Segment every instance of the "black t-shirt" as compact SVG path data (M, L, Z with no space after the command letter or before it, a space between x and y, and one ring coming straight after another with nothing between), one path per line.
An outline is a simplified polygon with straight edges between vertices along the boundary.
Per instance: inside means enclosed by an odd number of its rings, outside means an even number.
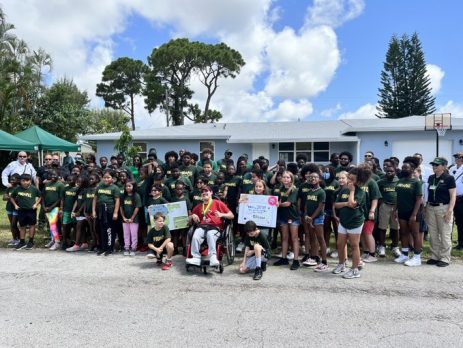
M431 175L428 180L428 202L433 203L439 203L448 204L450 201L450 195L449 190L456 187L455 181L454 177L446 173L444 173L439 177L437 179L435 174Z

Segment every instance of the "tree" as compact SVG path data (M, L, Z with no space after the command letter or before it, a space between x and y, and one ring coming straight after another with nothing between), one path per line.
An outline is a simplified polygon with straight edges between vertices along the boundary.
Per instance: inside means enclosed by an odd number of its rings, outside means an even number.
M146 85L144 92L146 107L151 114L157 107L163 108L169 115L167 127L170 121L175 125L183 125L185 116L184 108L188 106L188 101L193 96L193 91L188 87L192 73L197 64L197 53L195 48L187 38L172 40L154 49L148 59L148 70L144 77Z
M415 32L410 39L405 33L400 39L394 34L390 41L389 46L381 75L381 88L379 88L378 114L376 116L382 118L400 118L413 115L426 115L435 112L435 97L431 94L430 78L427 72L423 50L418 36Z
M106 133L119 132L127 128L127 124L130 120L130 116L123 112L106 108L104 109L98 109L90 111L90 115L91 123L87 129L87 133L91 133L96 134Z
M132 160L135 155L142 151L141 147L132 145L133 138L130 133L130 129L126 126L122 130L121 135L114 146L114 150L119 154L123 154L127 161L125 162L129 165L133 164Z
M102 82L97 85L96 95L103 98L106 107L110 107L117 110L121 110L127 113L130 117L132 126L132 130L135 130L135 121L134 100L135 96L140 94L142 90L143 80L143 75L146 69L145 65L142 61L133 59L126 57L122 57L112 62L105 67L102 76Z
M201 82L207 89L207 96L203 112L200 117L195 119L196 123L211 121L211 122L216 121L221 118L220 112L216 111L209 112L210 102L218 87L218 81L220 77L225 78L230 77L234 79L241 69L245 64L240 53L223 43L212 45L201 43L195 43L198 47L198 65L196 69L198 72L199 78Z

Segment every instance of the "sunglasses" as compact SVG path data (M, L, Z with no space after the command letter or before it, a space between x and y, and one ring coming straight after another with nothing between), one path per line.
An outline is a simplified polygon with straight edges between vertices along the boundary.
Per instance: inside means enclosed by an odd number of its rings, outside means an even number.
M374 157L371 155L367 154L365 155L363 156L365 157Z
M27 156L17 156L20 158L27 158Z

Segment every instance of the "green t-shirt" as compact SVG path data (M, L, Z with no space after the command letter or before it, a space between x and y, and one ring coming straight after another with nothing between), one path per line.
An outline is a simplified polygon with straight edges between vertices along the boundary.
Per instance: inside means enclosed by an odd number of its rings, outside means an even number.
M84 216L82 207L84 206L85 202L85 190L81 189L79 193L77 193L77 202L75 210L76 216Z
M215 184L216 176L217 175L213 172L210 172L212 173L208 176L207 176L203 173L200 174L202 178L203 177L206 181L205 184L211 186Z
M196 166L192 165L186 166L182 165L178 167L180 168L179 169L182 177L186 177L191 181L189 182L194 183L199 174L198 168Z
M195 188L192 193L191 198L192 196L192 204L194 208L197 204L199 204L203 202L202 195L201 191L199 189Z
M163 204L170 203L163 197L162 196L156 199L154 197L150 196L147 201L145 205L147 207L153 205Z
M224 184L227 188L227 195L226 200L228 205L235 206L236 206L238 197L237 198L238 192L238 190L241 184L241 178L238 176L234 176L232 177L226 176Z
M266 252L266 258L269 259L271 258L271 250L269 242L267 238L261 233L260 233L256 236L252 237L248 235L245 236L244 243L247 248L248 246L250 250L254 250L254 245L258 244L261 245Z
M11 212L15 211L14 210L14 206L8 198L8 201L6 203L6 211ZM8 187L5 192L5 193L9 199L10 198L13 191L16 187Z
M390 180L385 177L384 178L379 180L378 182L378 186L383 199L383 202L387 204L394 205L396 204L397 200L396 186L398 181L398 179L396 175L392 180Z
M138 193L135 193L130 196L128 195L123 195L121 198L121 206L124 213L125 218L130 219L132 216L136 208L142 208L142 204L140 196ZM139 214L136 214L133 221L134 223L138 223L139 222L138 217Z
M113 208L114 210L115 204L115 200L121 196L119 187L113 184L107 185L103 183L98 186L96 190L97 204L98 205L102 204L106 204L108 208Z
M93 207L92 206L96 191L97 188L95 187L88 187L85 191L84 195L85 213L90 215L92 212Z
M282 220L286 222L290 220L294 220L299 219L299 213L298 215L297 205L298 189L294 186L288 189L282 186L280 190L279 195L281 203L290 202L292 204L288 207L279 207L277 213L278 220Z
M63 183L58 181L56 182L49 182L44 186L43 193L43 198L45 206L45 207L49 207L59 200L63 199L64 195L64 190L65 188ZM59 204L57 206L59 209Z
M372 172L370 179L372 179L377 182L378 180L379 182L380 178L377 174L373 173Z
M359 204L357 208L343 207L338 210L339 214L340 223L344 228L349 229L354 229L359 227L364 223L365 217L362 208L364 206L364 202L366 194L362 189L357 186L355 186L354 200ZM342 188L336 196L336 202L348 202L350 191L348 188Z
M339 184L337 180L335 179L334 179L330 182L326 182L325 185L324 190L326 195L325 204L325 211L331 211L334 200L334 192L339 188Z
M12 191L11 196L16 202L20 209L24 210L29 209L33 209L33 205L35 204L37 198L41 197L41 193L35 186L31 185L27 188L23 188L20 184Z
M306 198L306 205L305 214L308 216L312 216L318 207L320 203L325 203L326 198L326 194L324 190L320 187L314 190L312 189L307 193ZM323 210L319 213L323 214Z
M213 172L214 171L218 171L219 168L217 164L214 160L209 160L211 164ZM201 160L197 162L197 166L202 168L203 166L202 162Z
M372 200L378 200L382 198L381 194L378 187L377 183L374 179L370 178L365 185L360 188L365 192L365 198L363 202L364 206L362 207L365 215L365 218L368 219L369 212L371 207L371 204ZM377 214L377 210L375 210L375 221Z
M68 186L64 188L63 201L63 211L66 212L72 212L73 206L77 198L77 193L78 187L74 187Z
M155 226L149 230L146 240L146 244L152 244L156 247L160 247L165 240L172 237L171 236L169 229L165 224L160 230L156 230Z
M170 200L175 196L175 186L177 181L182 181L184 184L184 192L187 193L192 191L193 187L190 180L186 177L182 176L176 179L172 177L167 179L166 178L165 185L169 190L171 199Z
M311 185L307 182L305 182L301 184L298 191L298 198L300 202L300 204L299 208L301 212L304 212L305 210L307 198L307 194L311 191Z
M397 211L400 213L409 213L413 211L416 202L416 198L423 195L422 190L422 182L414 178L402 178L398 180L396 187L397 199Z
M243 193L248 193L252 192L254 185L251 178L252 178L252 174L248 172L249 173L244 174L241 183L240 188L240 192Z

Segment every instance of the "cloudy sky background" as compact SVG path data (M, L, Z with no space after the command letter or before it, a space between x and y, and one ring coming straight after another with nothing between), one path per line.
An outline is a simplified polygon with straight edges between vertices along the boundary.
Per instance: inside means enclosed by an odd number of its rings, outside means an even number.
M16 26L16 35L26 40L32 49L43 48L52 56L54 64L50 80L65 77L72 78L79 87L87 91L94 107L102 107L102 101L95 96L95 89L105 66L118 57L127 56L145 61L152 50L173 38L183 37L211 43L224 42L241 52L247 64L236 79L222 80L212 102L212 107L221 111L225 122L319 120L342 118L374 118L380 72L391 35L418 32L422 42L438 110L442 112L452 112L454 117L463 117L463 95L461 91L463 50L460 42L463 25L460 17L463 7L460 0L406 0L402 1L370 0L251 0L60 0L0 0L9 21ZM150 116L144 108L142 100L138 100L136 121L137 127L158 127L164 125L165 116L155 112ZM205 98L204 86L192 79L191 84L195 92L193 101L203 106Z

